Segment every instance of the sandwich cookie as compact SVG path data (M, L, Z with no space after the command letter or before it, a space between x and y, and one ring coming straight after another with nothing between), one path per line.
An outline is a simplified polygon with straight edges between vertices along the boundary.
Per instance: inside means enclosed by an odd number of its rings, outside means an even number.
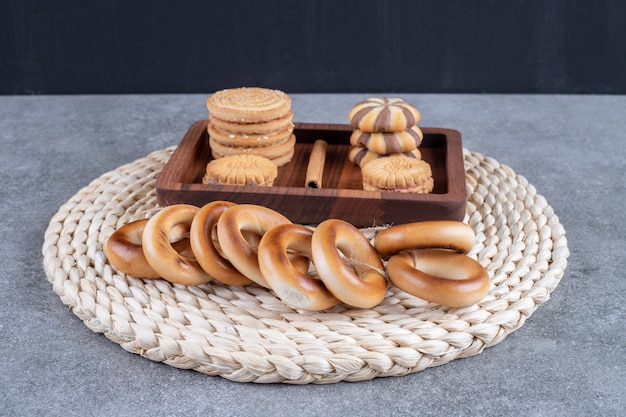
M428 163L420 159L412 158L396 155L373 160L361 167L361 171L363 179L363 189L367 191L387 191L407 193L429 193L433 190L434 184L431 167Z

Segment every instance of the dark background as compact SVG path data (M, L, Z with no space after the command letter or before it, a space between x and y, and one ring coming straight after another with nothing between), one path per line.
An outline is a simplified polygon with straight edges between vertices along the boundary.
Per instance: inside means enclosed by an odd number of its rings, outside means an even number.
M626 0L577 1L571 0L425 0L421 1L369 0L161 1L4 0L0 2L0 94L146 93L207 93L223 88L258 85L298 93L333 92L476 93L579 93L626 94Z

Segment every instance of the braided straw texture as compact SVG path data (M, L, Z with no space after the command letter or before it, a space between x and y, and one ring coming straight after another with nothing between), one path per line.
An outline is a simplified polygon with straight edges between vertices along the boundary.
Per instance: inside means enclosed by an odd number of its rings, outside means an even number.
M399 376L481 353L483 349L500 342L511 332L519 328L541 303L546 302L564 274L569 254L565 232L552 208L527 180L495 160L464 150L468 197L465 221L476 231L476 245L470 254L490 272L491 292L479 303L470 307L452 308L429 303L391 287L384 301L373 309L355 309L340 305L323 312L300 312L289 308L268 290L254 286L242 288L215 284L187 287L160 280L142 280L119 273L108 264L103 251L103 244L115 229L133 220L148 217L157 210L155 190L156 177L174 150L170 147L118 168L94 180L62 206L50 221L42 250L47 278L65 305L93 331L101 333L130 352L179 368L190 369L240 382L302 384L368 380L376 377ZM378 229L362 230L372 240Z

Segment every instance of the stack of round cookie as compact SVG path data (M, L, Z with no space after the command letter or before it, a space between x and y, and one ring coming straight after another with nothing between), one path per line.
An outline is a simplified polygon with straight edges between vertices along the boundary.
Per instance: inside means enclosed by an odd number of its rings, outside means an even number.
M430 165L421 159L420 145L423 139L423 133L417 125L421 117L420 113L415 107L400 98L370 98L357 103L350 112L348 117L354 130L350 137L351 149L348 157L354 164L360 166L363 177L363 186L365 190L377 190L424 193L432 192L433 187L432 173Z
M207 99L207 108L209 112L209 122L207 128L209 135L209 142L213 158L217 159L225 156L243 154L250 154L262 156L272 161L278 166L284 165L292 159L296 140L294 133L293 114L291 110L291 98L282 91L256 87L241 87L243 88L227 89L216 92Z
M399 98L370 98L357 103L350 112L348 117L354 130L350 138L352 148L349 155L350 160L357 165L362 166L373 159L394 154L399 154L420 159L421 155L418 149L423 138L423 133L417 125L421 117L420 113L415 107Z

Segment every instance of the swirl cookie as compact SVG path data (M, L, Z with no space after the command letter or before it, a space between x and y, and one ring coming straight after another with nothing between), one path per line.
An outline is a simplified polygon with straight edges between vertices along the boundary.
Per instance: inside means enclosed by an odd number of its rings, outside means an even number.
M281 118L287 115L291 109L291 98L285 93L279 90L273 90L265 88L255 87L243 87L241 88L227 89L216 92L209 97L206 104L210 117L214 117L226 121L241 123L259 123Z
M370 98L357 103L349 113L348 117L352 126L364 132L401 132L417 124L420 120L421 116L419 112L415 107L399 98L385 98Z
M352 132L350 139L351 145L364 147L373 152L379 154L385 154L409 152L420 146L423 138L423 134L420 128L415 125L410 128L400 132L366 132L356 129Z
M272 186L277 174L277 167L273 162L268 159L258 155L248 154L238 154L227 156L213 160L207 164L205 174L202 180L204 184L248 185L268 186Z
M367 191L389 191L407 193L429 193L433 190L434 182L430 165L426 162L420 159L412 158L408 158L401 156L391 156L376 159L362 166L361 171L363 178L363 189Z
M407 152L399 153L394 153L386 155L374 153L366 148L361 146L355 146L350 149L348 156L348 159L355 165L362 167L367 163L371 161L382 157L393 156L401 156L419 159L421 159L421 153L419 149L415 149L411 151Z

